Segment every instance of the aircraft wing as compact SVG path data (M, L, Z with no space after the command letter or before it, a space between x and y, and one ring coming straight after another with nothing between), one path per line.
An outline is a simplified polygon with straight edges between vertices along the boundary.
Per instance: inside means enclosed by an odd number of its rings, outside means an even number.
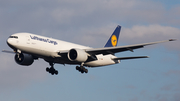
M111 47L99 48L89 49L85 49L86 52L92 55L103 54L103 55L112 54L119 52L129 51L133 52L134 48L135 49L143 48L144 46L151 45L159 43L167 42L171 41L175 41L175 39L172 39L168 40L160 41L147 43L139 44L131 45L123 46Z
M112 54L120 52L129 51L133 52L134 48L135 49L143 48L144 46L156 44L165 42L174 41L177 39L169 39L171 40L167 40L154 42L139 44L131 45L123 46L111 47L97 48L85 49L83 50L89 54L89 58L90 56L93 60L97 60L94 58L94 55L103 54L103 55ZM69 50L65 50L63 51L59 51L58 54L59 55L64 58L68 59L67 54ZM131 57L117 58L113 60L123 60L128 59L143 58L148 58L147 56L144 56L140 57Z

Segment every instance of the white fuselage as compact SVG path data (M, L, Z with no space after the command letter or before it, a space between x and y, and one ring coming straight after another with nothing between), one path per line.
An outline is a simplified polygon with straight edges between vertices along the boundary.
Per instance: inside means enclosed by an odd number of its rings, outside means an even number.
M17 33L12 35L12 36L16 36L19 38L9 38L7 41L9 45L13 48L25 53L32 54L41 58L46 59L52 59L52 61L54 61L53 58L61 58L58 60L56 60L56 63L67 64L71 64L70 60L67 61L63 60L59 54L58 56L58 52L61 52L73 49L73 48L84 49L91 49L91 47L84 46L76 44L63 41L46 37L33 34L29 33ZM98 54L100 55L96 55L97 59L98 60L87 62L85 62L84 65L90 67L95 67L109 65L113 64L120 63L119 59L118 61L112 60L112 58L116 58L116 56L109 54L110 55L106 55ZM73 61L72 64L74 64ZM60 60L62 59L62 61Z

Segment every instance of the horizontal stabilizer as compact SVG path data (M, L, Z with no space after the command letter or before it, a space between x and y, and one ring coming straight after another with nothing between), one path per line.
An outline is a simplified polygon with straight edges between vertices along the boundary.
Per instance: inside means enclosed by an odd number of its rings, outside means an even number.
M9 53L15 53L17 52L6 50L2 50L2 52Z
M114 58L111 60L122 60L133 59L146 58L150 58L147 56L138 56L136 57L124 57Z

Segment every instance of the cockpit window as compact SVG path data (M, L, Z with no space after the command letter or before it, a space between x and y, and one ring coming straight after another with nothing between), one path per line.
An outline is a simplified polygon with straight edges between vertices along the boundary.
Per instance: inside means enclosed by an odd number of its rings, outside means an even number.
M16 36L11 36L8 38L14 38L18 39L18 37Z

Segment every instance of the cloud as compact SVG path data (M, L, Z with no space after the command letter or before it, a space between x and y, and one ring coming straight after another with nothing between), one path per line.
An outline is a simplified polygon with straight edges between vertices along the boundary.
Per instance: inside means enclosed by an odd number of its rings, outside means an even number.
M23 31L30 32L37 34L42 34L47 35L50 33L54 33L51 35L56 37L61 35L65 35L67 34L72 36L82 34L87 34L86 32L82 33L77 33L84 29L90 28L92 32L95 30L105 27L106 29L106 25L119 24L126 28L134 27L139 25L139 26L144 24L149 25L153 25L157 24L158 25L177 26L179 19L178 19L180 14L178 12L180 7L176 7L169 9L171 10L166 11L165 7L160 3L155 2L151 1L133 0L128 1L124 0L99 0L101 1L93 0L89 1L79 0L77 1L69 0L41 1L43 0L37 1L27 1L25 2L21 0L10 1L8 0L2 2L2 6L0 6L0 14L1 18L0 23L1 23L0 28L1 35L10 34ZM108 32L112 33L112 29ZM168 16L172 14L174 16Z
M0 71L0 87L1 91L0 93L5 93L9 91L9 90L16 89L22 89L27 86L31 84L33 82L42 81L46 75L45 76L45 72L44 71L43 73L41 68L37 68L45 65L39 64L41 61L35 61L35 63L31 66L27 67L16 64L13 58L14 55L10 54L2 53L0 55L1 66ZM37 62L38 62L39 62L38 65ZM45 71L45 67L44 70Z
M180 70L170 70L164 74L167 76L174 75L180 76Z
M160 90L169 91L173 90L174 85L170 84L171 85L166 85L161 88L162 89Z
M158 101L179 101L180 100L180 96L179 98L180 94L177 92L178 93L174 93L174 92L170 94L171 93L166 92L168 93L164 93L158 94L156 95L153 100Z
M174 101L180 101L180 93L175 93L177 94L173 95L174 99Z
M139 97L135 97L129 100L127 101L139 101L138 98Z
M168 25L169 24L174 25L172 24L176 25L179 20L178 18L180 14L178 13L179 7L174 7L167 11L163 5L163 4L151 1L133 0L128 1L124 0L103 0L99 1L95 0L88 1L80 0L74 2L71 0L67 0L69 1L61 1L57 2L61 5L64 4L67 6L61 6L54 8L52 15L58 21L70 21L71 19L71 23L62 23L64 24L79 25L83 26L82 25L86 24L86 26L92 25L97 26L98 24L98 26L112 22L118 22L121 24L129 25L136 24L147 24L147 23L151 24L155 24L160 23ZM173 15L174 16L169 16L169 15ZM176 19L175 20L175 21L172 20Z
M135 89L138 88L132 85L127 85L126 88L129 89Z
M127 41L131 42L140 40L143 41L151 41L162 40L174 38L175 39L180 39L180 29L173 27L169 26L155 25L147 25L149 26L141 25L136 25L131 28L126 28L122 29L122 36L123 38L121 39L127 39L123 41Z

